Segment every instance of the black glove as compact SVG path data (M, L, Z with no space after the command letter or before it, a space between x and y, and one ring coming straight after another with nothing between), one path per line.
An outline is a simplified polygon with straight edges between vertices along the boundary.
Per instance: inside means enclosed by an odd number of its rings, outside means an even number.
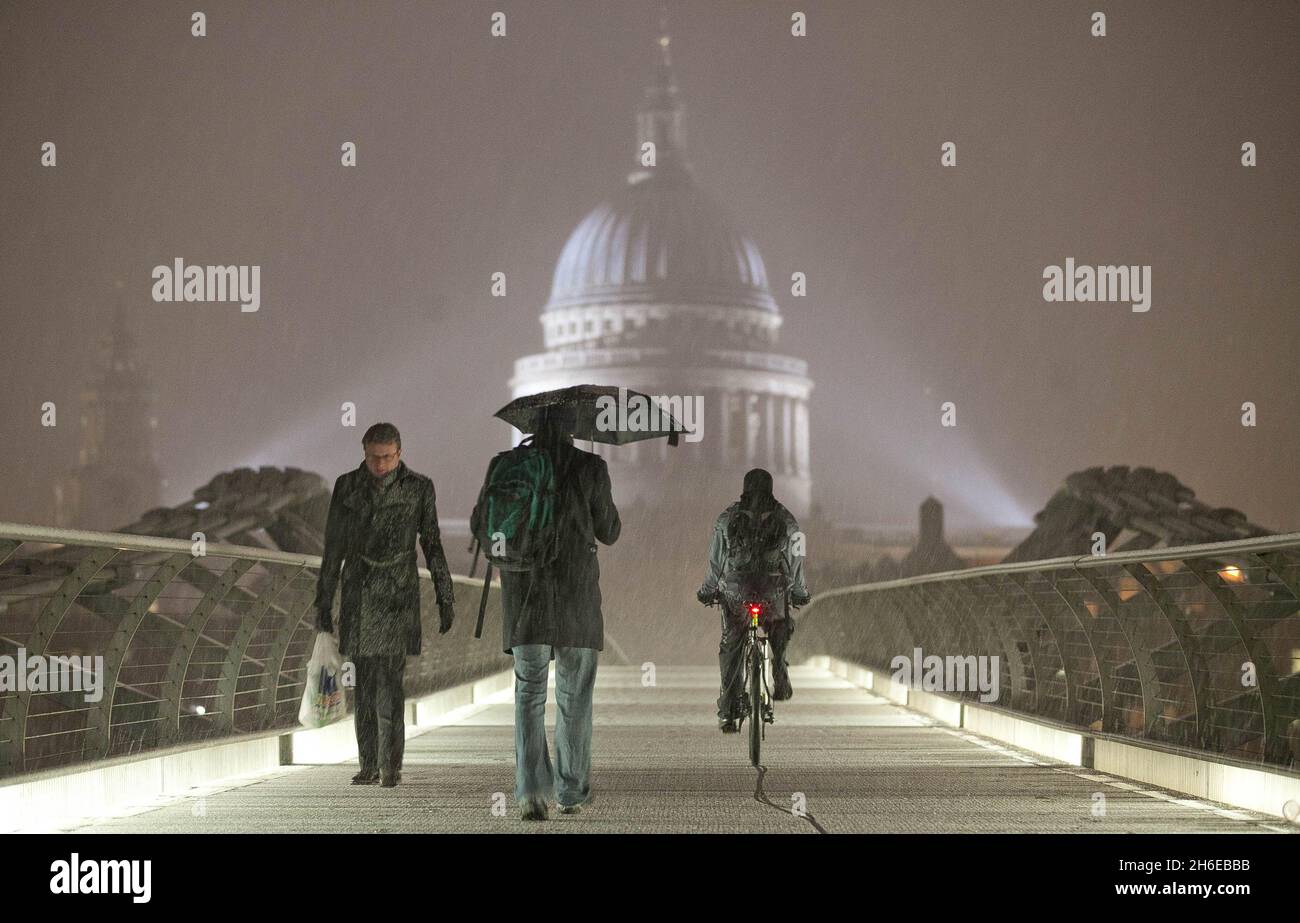
M455 615L454 606L449 603L439 603L439 620L440 622L439 633L444 634L451 629L453 624Z
M716 591L710 591L702 586L697 592L697 598L700 603L707 606L713 605L717 597Z
M316 627L319 632L328 633L333 633L333 623L331 610L327 609L322 609L317 611L317 618Z
M811 595L805 592L792 592L790 596L790 602L792 606L799 607L806 606L811 600Z

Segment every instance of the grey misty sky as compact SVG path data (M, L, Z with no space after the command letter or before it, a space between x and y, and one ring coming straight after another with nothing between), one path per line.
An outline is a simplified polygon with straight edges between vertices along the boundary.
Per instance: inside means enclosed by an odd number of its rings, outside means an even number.
M811 361L814 494L842 519L909 524L927 492L947 501L950 524L1026 521L1070 472L1094 464L1150 465L1173 472L1211 505L1235 506L1271 528L1299 529L1296 289L1300 274L1300 3L1108 3L1108 37L1089 37L1090 3L802 2L810 35L789 36L790 3L669 2L673 57L695 173L760 247L786 321L779 350ZM189 36L190 7L172 3L5 4L0 11L0 181L4 471L0 517L44 521L50 476L76 463L75 427L40 428L40 402L73 409L121 282L144 363L159 390L157 454L174 504L219 471L246 464L294 465L334 476L359 462L361 429L382 418L402 427L406 461L436 478L443 515L466 516L489 454L508 444L508 428L489 415L507 399L513 359L542 348L538 316L566 235L624 177L634 158L634 109L652 73L658 2L210 3L206 39ZM1136 315L1124 304L1046 304L1041 297L1043 267L1066 261L1153 265L1152 310ZM243 315L235 304L154 304L150 270L173 261L262 266L262 310ZM58 142L58 168L38 166L41 141ZM358 403L359 429L340 428L338 406ZM959 167L939 168L939 145L957 142ZM1259 144L1260 166L1239 166L1242 140ZM359 167L339 166L340 143L358 142ZM489 298L490 274L507 272L508 298ZM489 15L507 13L508 38L489 38ZM939 427L941 402L957 403L957 429ZM793 271L808 273L809 297L789 296ZM1242 402L1258 404L1259 427L1240 426Z

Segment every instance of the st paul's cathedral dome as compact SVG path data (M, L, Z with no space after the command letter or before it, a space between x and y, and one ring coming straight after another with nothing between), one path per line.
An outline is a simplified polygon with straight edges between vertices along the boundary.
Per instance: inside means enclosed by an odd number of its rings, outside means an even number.
M654 77L638 110L635 167L624 182L583 218L564 244L554 272L550 296L540 315L545 351L518 359L510 385L513 397L584 383L626 386L654 396L677 396L697 402L701 437L670 448L664 440L614 447L595 445L608 464L617 502L660 505L668 495L699 505L735 497L746 469L761 466L772 472L777 497L797 516L807 515L811 500L807 401L813 386L804 361L775 352L782 315L769 287L766 269L756 243L739 230L727 210L698 183L686 154L683 108L674 82L667 34L661 35Z

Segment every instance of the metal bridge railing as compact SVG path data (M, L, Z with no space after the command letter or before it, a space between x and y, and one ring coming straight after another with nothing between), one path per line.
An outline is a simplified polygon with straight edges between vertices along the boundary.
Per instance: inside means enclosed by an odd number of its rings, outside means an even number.
M1095 731L1218 753L1240 759L1295 768L1300 750L1300 533L1221 543L991 566L844 588L817 595L792 639L800 655L832 654L892 672L898 655L914 661L914 649L942 658L997 658L998 706ZM971 700L979 693L946 689Z
M199 556L190 542L125 534L71 531L0 522L0 777L179 744L296 726L305 668L315 638L313 603L320 557L210 543ZM500 649L499 587L492 587L483 639L472 638L481 581L455 576L457 621L449 634L439 636L432 580L421 567L424 653L407 664L407 695L421 695L508 668L510 661Z

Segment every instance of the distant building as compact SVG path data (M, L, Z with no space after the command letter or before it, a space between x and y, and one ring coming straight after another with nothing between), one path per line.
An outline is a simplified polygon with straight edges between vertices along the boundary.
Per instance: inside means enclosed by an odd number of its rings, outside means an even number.
M513 397L584 383L626 386L653 395L702 397L704 439L670 448L664 439L627 446L595 448L608 461L617 504L662 508L665 503L687 503L706 524L719 506L738 496L743 472L761 466L773 474L776 496L797 516L805 516L812 506L808 399L813 386L806 362L775 350L782 317L769 288L763 260L754 242L735 229L725 210L697 185L687 158L683 110L672 75L668 36L663 33L653 82L637 114L637 164L624 185L582 219L564 246L554 273L551 294L541 314L545 351L518 359L510 385ZM655 145L655 166L642 168L639 157L647 141Z
M919 507L919 531L916 546L904 556L899 565L899 576L906 577L963 569L968 565L951 549L944 536L944 513L942 504L933 497L928 497Z
M134 341L127 330L124 307L119 300L109 330L103 340L103 355L99 371L81 391L78 421L80 442L77 466L58 479L53 488L53 521L58 527L113 530L137 520L146 511L159 505L163 483L154 457L153 443L155 394L145 374L137 366Z

